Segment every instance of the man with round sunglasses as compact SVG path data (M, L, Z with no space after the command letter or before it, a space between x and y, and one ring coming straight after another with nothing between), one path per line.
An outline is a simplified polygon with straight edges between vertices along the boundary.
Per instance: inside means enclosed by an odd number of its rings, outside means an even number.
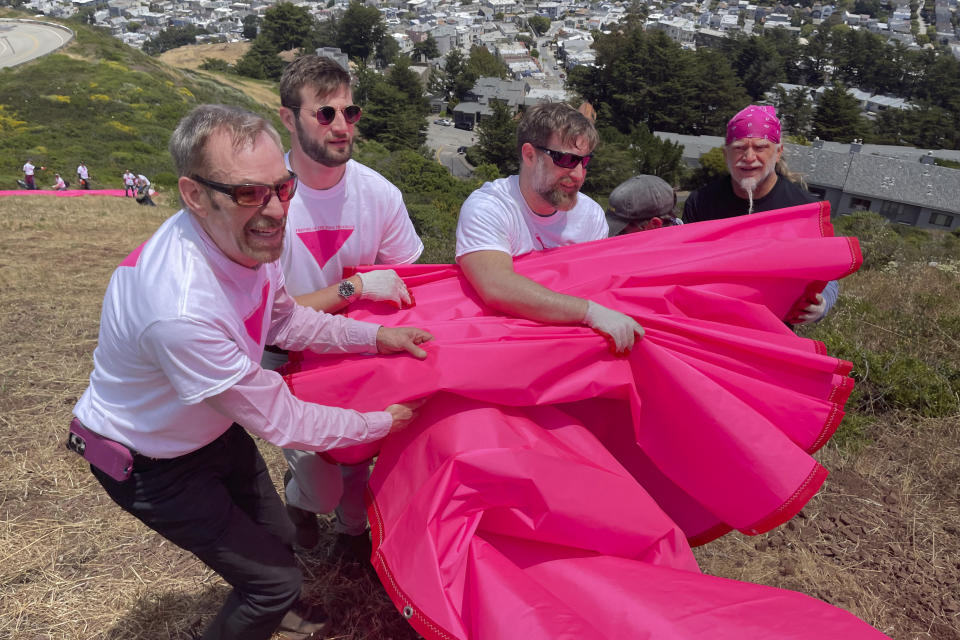
M415 328L388 328L319 312L296 304L285 288L280 264L287 210L298 181L285 165L279 135L264 118L234 107L201 105L184 117L171 138L170 149L179 173L178 187L184 207L118 266L107 288L90 384L75 407L71 434L79 434L93 474L117 504L172 542L189 551L223 577L233 589L205 631L203 639L266 640L278 629L285 639L318 637L328 626L325 614L300 603L302 576L293 552L294 531L250 432L274 444L318 451L379 439L408 425L416 405L396 404L368 413L307 403L293 397L280 375L259 366L265 344L333 353L388 353L405 351L418 358L427 357L420 345L432 337Z
M487 183L470 195L461 208L457 231L457 260L465 275L487 305L502 312L546 323L585 324L609 338L618 354L629 351L637 338L643 336L643 329L633 318L588 300L555 292L515 272L512 257L540 250L606 238L608 227L602 207L579 191L584 181L588 164L599 138L593 123L579 111L564 103L542 103L527 109L517 127L517 145L520 162L519 174Z
M300 185L290 204L282 264L288 292L300 303L332 314L358 300L378 301L402 307L413 303L404 283L391 268L344 276L359 265L414 263L423 250L398 189L377 172L351 159L356 125L362 110L353 103L350 74L331 58L306 54L287 66L280 81L281 119L291 136L291 148L286 158L287 164L299 177ZM287 448L284 453L290 468L284 483L289 516L296 526L298 547L309 550L319 543L320 532L316 514L333 512L336 537L333 551L348 560L368 564L372 554L363 495L369 474L369 464L335 465L310 452ZM264 366L275 368L286 362L286 353L272 348L265 355Z

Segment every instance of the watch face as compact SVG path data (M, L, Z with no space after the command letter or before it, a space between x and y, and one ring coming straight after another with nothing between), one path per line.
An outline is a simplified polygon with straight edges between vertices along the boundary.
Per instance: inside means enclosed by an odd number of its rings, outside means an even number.
M342 298L348 299L355 294L355 286L349 281L345 280L340 283L338 289L338 293Z

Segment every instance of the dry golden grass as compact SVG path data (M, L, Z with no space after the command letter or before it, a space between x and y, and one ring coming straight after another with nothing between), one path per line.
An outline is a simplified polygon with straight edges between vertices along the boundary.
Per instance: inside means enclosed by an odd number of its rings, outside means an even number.
M72 408L86 386L96 344L101 300L113 268L176 210L167 206L141 207L131 199L96 197L60 198L31 196L0 198L0 213L7 231L0 240L0 327L6 339L0 362L0 422L4 439L0 445L0 574L0 637L30 640L42 638L140 640L192 638L214 614L228 591L224 582L189 555L159 537L113 504L89 472L87 465L63 446ZM322 551L304 560L308 594L329 607L338 627L349 629L340 638L415 638L375 580L326 559ZM261 444L275 480L281 477L284 463L275 447Z
M235 43L219 43L182 46L165 52L158 57L159 60L173 67L192 70L211 77L219 82L243 91L250 98L272 109L279 109L280 101L275 82L257 80L234 74L203 71L199 68L207 58L220 59L233 65L242 57L251 46L249 42L237 42ZM295 57L295 51L285 51L280 54L281 58L289 62Z
M96 342L100 304L111 272L127 253L144 241L174 209L170 206L140 207L131 200L98 197L54 198L32 197L0 198L0 218L6 221L0 247L0 324L6 342L0 358L0 418L3 436L0 463L0 600L0 638L149 640L193 638L215 612L227 589L222 581L190 556L166 542L113 505L79 459L62 446L72 407L86 386ZM819 457L833 473L802 515L775 531L752 539L736 533L696 550L704 570L711 574L799 590L850 610L898 640L958 638L960 555L960 426L957 417L926 419L906 415L871 427L870 442L854 454L828 447ZM304 560L307 595L325 606L335 618L337 639L415 639L376 581L350 567L327 560L322 549ZM845 296L869 298L880 284L858 274L845 285ZM284 464L275 447L261 446L276 481Z

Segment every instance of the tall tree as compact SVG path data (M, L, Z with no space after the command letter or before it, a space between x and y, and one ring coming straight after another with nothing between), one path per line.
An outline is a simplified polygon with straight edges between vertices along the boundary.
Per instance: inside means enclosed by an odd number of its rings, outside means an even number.
M696 106L698 102L694 53L683 50L662 31L645 32L638 28L633 30L598 35L594 43L596 54L596 66L581 65L572 69L567 84L597 107L608 104L614 117L612 124L622 131L627 132L632 124L644 123L650 130L662 130L692 134L700 118Z
M813 115L813 103L806 88L798 87L788 92L781 87L777 87L779 110L779 116L786 132L792 135L805 137L809 134Z
M364 108L364 114L358 125L360 131L365 138L376 141L391 150L406 149L418 150L426 141L426 115L430 108L419 79L410 69L408 60L402 56L384 78L368 70L361 73L355 98Z
M752 99L759 100L777 83L785 80L784 61L770 39L739 35L724 40L722 50L728 57L734 70Z
M238 74L257 79L279 79L285 66L273 42L261 35L256 38L251 47L235 65L236 70Z
M385 68L394 63L403 55L400 50L400 46L394 37L387 33L381 40L376 49L376 57L377 65L381 68Z
M373 7L368 7L358 0L352 0L338 23L337 46L351 58L358 61L367 61L386 34L386 25L379 10Z
M260 36L271 42L278 51L284 51L309 45L312 39L315 28L315 20L306 8L287 2L281 2L266 10L260 29Z
M837 84L822 93L813 115L812 130L813 134L825 140L843 142L848 142L855 138L861 138L866 129L865 122L861 115L859 103L853 96L848 93L846 87L841 84Z
M693 106L696 112L696 119L690 123L689 132L700 135L724 135L727 121L750 101L750 97L746 92L724 55L719 51L708 48L699 48L694 55L695 84L697 99Z
M533 16L528 19L528 24L529 26L537 36L541 36L547 33L551 25L551 21L549 18L540 16Z
M428 35L423 41L413 46L413 53L418 56L421 56L427 60L434 59L440 57L439 47L438 44L432 35Z
M511 108L499 100L492 100L490 104L493 114L484 118L477 124L478 149L483 162L496 165L503 175L510 175L516 173L518 169L518 162L516 144L517 123Z
M255 39L257 37L261 19L257 14L249 14L242 19L242 35L244 39L251 40Z
M466 70L474 76L474 81L480 77L495 77L504 78L508 75L509 70L504 63L486 49L485 47L475 45L470 48L469 57L466 64Z

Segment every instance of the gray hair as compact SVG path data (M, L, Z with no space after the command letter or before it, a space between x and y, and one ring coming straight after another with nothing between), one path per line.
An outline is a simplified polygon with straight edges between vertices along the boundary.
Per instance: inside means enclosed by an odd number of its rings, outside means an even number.
M596 147L599 137L593 123L583 114L566 103L560 102L547 102L534 105L525 111L517 129L517 149L518 157L522 156L522 148L525 143L547 148L552 134L556 133L565 145L575 145L578 138L585 138L591 150Z
M225 131L231 135L234 149L238 149L254 141L262 133L268 134L282 150L282 141L276 130L270 122L261 116L238 107L214 104L204 104L196 107L181 119L170 140L169 149L179 176L192 176L202 167L207 164L206 151L206 144L211 135L219 131Z

